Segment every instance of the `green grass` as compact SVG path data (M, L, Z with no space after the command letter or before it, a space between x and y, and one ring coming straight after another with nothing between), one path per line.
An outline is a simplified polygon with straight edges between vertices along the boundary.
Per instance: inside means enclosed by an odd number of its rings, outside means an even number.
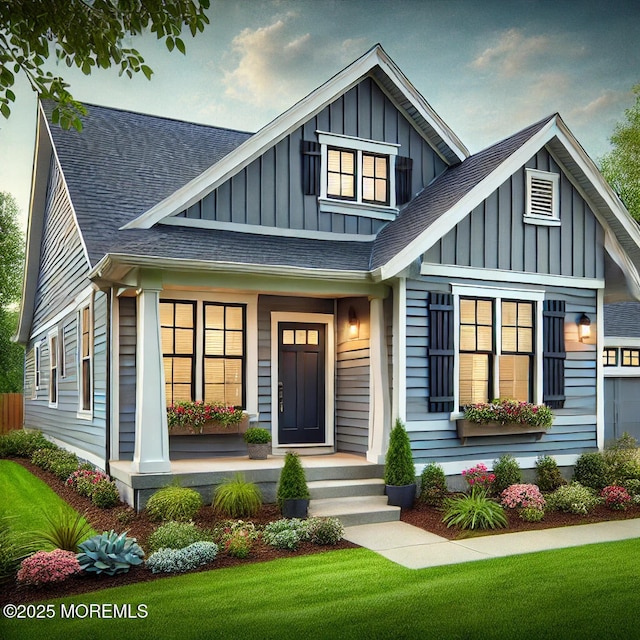
M407 570L366 549L343 550L176 577L99 591L53 602L54 619L46 620L4 620L4 639L13 638L131 638L142 639L197 638L236 639L299 638L395 639L400 638L495 639L638 638L637 615L640 609L637 596L640 585L640 563L637 540L628 540L421 570ZM81 604L81 615L89 604L129 605L134 616L139 605L146 605L147 616L142 619L61 619L62 605Z
M11 521L12 529L18 532L27 533L47 529L49 525L44 512L49 512L53 517L61 510L75 514L73 509L43 482L17 463L7 460L0 460L0 514L15 516ZM92 530L91 536L96 533ZM48 550L54 547L49 545Z

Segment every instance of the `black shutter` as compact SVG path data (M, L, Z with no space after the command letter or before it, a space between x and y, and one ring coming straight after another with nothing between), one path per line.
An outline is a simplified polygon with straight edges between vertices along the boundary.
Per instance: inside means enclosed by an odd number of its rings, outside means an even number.
M566 356L564 334L565 310L565 302L560 300L545 300L543 307L543 402L552 409L558 409L563 408L565 400L564 367Z
M412 181L412 166L413 162L412 158L408 157L397 156L395 160L396 198L396 204L399 205L404 204L410 201L412 197L411 189Z
M430 391L429 402L429 412L451 412L454 408L454 329L453 298L452 294L430 293L428 306L429 312L430 345L429 354L429 387Z
M320 176L321 154L319 142L302 140L301 142L302 162L302 185L304 195L319 195L320 191Z

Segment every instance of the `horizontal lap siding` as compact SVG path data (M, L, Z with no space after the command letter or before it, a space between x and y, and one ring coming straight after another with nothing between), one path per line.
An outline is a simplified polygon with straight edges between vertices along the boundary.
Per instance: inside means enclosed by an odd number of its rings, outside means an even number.
M555 410L554 414L570 424L555 425L539 442L531 436L512 437L484 437L470 440L463 447L457 437L455 422L449 422L448 414L428 413L428 360L427 356L429 324L426 300L429 291L450 291L450 282L442 277L407 281L407 419L416 465L436 461L441 463L460 460L472 461L479 458L494 458L505 453L527 456L573 454L596 448L596 376L597 354L595 346L578 342L576 323L583 311L592 319L592 336L596 333L597 317L596 291L592 290L545 286L546 299L564 300L566 305L565 334L567 356L565 363L565 390L566 400L563 409ZM457 280L461 284L485 285L509 288L503 283ZM519 290L527 285L517 285Z
M319 211L317 196L303 196L301 140L316 141L318 130L378 141L400 144L399 155L413 158L412 193L416 194L446 167L428 144L372 79L367 78L329 105L251 163L244 169L182 214L188 218L299 230L322 231L365 235L376 234L385 223L365 216L337 214Z

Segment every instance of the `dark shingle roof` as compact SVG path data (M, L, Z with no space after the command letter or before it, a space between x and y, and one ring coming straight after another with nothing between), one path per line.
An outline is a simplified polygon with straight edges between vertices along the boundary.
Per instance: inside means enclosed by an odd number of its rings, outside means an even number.
M604 305L604 336L627 337L640 337L640 303L636 302L618 302Z

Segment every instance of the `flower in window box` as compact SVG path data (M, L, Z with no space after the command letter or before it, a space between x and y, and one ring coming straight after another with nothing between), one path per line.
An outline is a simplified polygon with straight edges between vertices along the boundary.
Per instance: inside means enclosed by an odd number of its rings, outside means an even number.
M540 405L508 399L503 400L494 400L489 403L477 403L464 407L464 419L474 423L481 424L497 423L502 425L509 424L519 424L538 427L546 429L551 427L553 420L553 413L545 404Z
M183 427L197 433L201 433L206 423L215 422L229 428L236 425L244 419L244 413L242 409L220 403L206 403L202 401L180 401L170 405L167 409L168 426L170 431L176 427Z

